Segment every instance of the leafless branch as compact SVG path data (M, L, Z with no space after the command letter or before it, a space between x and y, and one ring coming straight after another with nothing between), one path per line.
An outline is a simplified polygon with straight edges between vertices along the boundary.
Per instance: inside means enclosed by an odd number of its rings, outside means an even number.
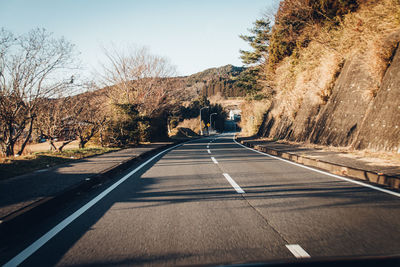
M35 29L24 35L19 36L15 36L11 33L1 28L0 33L0 119L2 120L0 134L0 143L2 144L3 152L8 156L14 155L14 146L22 138L24 139L19 154L23 152L25 146L31 137L33 126L37 118L38 104L43 101L64 93L72 87L69 81L70 75L65 76L65 69L74 68L74 54L73 45L68 42L63 38L57 39L44 29Z

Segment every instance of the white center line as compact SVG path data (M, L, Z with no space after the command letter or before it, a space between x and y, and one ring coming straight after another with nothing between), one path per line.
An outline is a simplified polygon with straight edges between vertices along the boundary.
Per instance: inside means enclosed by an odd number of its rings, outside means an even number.
M210 149L207 149L208 154L212 154L211 153Z
M245 192L230 176L229 174L225 173L223 173L224 176L232 186L237 192L237 193L242 194L246 193Z
M216 164L218 164L217 160L213 157L211 157L212 161Z
M297 258L309 258L311 257L300 245L296 244L292 244L290 245L286 245L286 246L293 255Z

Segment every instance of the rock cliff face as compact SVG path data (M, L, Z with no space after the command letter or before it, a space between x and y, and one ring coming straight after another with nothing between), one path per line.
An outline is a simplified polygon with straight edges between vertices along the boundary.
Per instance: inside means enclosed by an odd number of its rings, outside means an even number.
M258 134L274 138L336 146L350 146L357 149L368 149L400 152L400 50L397 43L397 47L389 65L385 72L382 82L378 85L368 72L363 55L358 54L345 61L337 76L329 98L325 103L315 104L306 94L303 98L294 118L283 113L276 115L272 110L280 105L278 101L273 102L272 108L266 115Z

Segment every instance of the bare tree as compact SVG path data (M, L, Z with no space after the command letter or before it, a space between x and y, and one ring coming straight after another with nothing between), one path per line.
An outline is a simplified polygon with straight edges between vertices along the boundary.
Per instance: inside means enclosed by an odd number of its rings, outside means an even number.
M35 128L39 135L49 140L51 148L57 151L61 152L64 147L71 142L78 139L80 148L84 148L86 144L96 133L104 131L109 116L107 99L102 90L92 90L98 88L91 84L84 84L86 92L71 96L54 99L47 99L40 102L38 110L38 117ZM55 140L62 140L62 143L57 146Z
M167 78L175 74L175 68L164 58L150 54L146 48L132 48L124 51L114 48L110 49L104 49L105 54L108 61L103 67L103 81L108 88L108 95L111 99L113 103L124 104L134 104L138 106L140 112L147 116L151 116L155 111L163 106L166 102L170 87Z
M79 147L84 148L87 142L91 140L95 134L100 133L100 140L102 143L102 133L109 118L108 106L106 97L101 93L103 92L96 90L98 91L91 91L83 93L75 97L74 101L77 103L74 107L72 114L74 121L75 132L77 137L79 141Z
M53 38L52 34L43 29L35 29L24 35L16 36L1 28L0 35L0 118L1 122L0 127L0 142L4 153L8 156L14 155L15 144L21 140L22 142L21 148L17 154L21 154L31 137L34 123L37 117L38 105L43 99L48 99L60 94L71 84L70 71L74 63L73 46L63 38L57 39Z
M49 142L50 148L55 150L61 152L65 146L76 139L75 129L74 125L75 121L72 117L72 111L77 103L73 99L73 97L61 97L56 99L43 99L38 105L36 125L35 128L39 136L46 138ZM58 146L56 144L56 140L62 139L62 143Z

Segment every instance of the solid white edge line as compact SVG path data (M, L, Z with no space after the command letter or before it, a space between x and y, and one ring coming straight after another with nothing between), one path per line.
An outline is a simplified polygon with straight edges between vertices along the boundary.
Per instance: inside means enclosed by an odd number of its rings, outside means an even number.
M211 153L210 149L207 150L208 154L212 154Z
M286 162L309 170L323 174L329 176L342 180L359 185L385 193L398 197L400 197L400 193L395 192L382 188L377 187L369 184L358 181L348 178L337 175L324 171L323 171L297 163L278 157L259 151L245 146L237 142L234 137L233 135L233 141L238 145L255 152L266 156Z
M291 253L297 258L309 258L311 257L300 245L296 244L289 244L291 245L286 245L286 246Z
M3 267L7 267L16 266L20 264L24 261L39 249L57 234L76 219L108 194L127 179L145 166L159 156L188 142L186 142L174 146L163 151L157 154L127 174L119 180L105 190L96 197L69 216L58 224L45 234L6 263Z
M236 190L236 192L240 194L244 194L245 192L230 176L229 174L225 173L223 173L224 176L235 190Z
M218 161L213 157L211 157L212 161L216 164L218 164Z

